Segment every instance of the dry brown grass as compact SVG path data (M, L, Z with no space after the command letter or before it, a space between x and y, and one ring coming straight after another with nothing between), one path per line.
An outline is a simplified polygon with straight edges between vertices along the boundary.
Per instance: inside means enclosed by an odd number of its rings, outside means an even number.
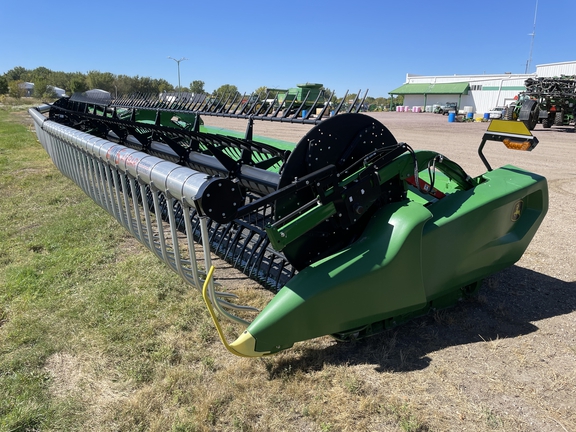
M483 305L469 304L452 311L454 319L438 321L437 316L418 320L399 329L363 342L343 344L324 338L299 344L292 350L273 357L255 360L230 357L223 349L205 317L195 319L194 327L184 330L171 327L158 336L163 346L163 361L155 365L153 375L148 382L136 384L121 379L113 365L86 358L81 361L60 354L47 364L52 365L59 359L60 368L50 368L61 388L82 389L83 400L90 401L91 425L100 430L236 430L335 431L554 430L561 425L569 430L576 420L572 411L576 378L569 352L564 351L564 370L542 368L543 357L557 363L558 350L535 353L530 343L534 335L519 336L514 339L491 336L486 327L476 329L478 337L463 336L459 328L476 326L475 312L482 314ZM202 315L201 305L191 296L186 301L195 313Z

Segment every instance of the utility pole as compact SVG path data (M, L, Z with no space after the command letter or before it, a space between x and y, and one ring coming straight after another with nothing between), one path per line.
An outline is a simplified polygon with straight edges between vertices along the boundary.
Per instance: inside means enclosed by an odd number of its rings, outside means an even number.
M179 102L180 100L181 93L180 74L180 62L188 59L183 57L177 60L178 59L173 58L170 56L168 56L168 59L172 59L173 60L177 63L178 73L178 90Z

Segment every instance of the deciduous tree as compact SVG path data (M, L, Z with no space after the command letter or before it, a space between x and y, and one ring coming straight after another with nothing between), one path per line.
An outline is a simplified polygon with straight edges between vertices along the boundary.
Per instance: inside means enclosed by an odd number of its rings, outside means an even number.
M9 90L8 83L7 79L3 76L0 76L0 95L2 95L8 93Z
M237 86L229 84L225 84L221 86L214 92L215 96L230 98L231 100L235 98L236 97L240 96Z
M19 85L25 81L19 80L15 81L10 81L8 85L9 87L9 96L13 97L18 99L24 96L24 94L25 90Z
M18 66L8 71L4 74L8 81L24 81L28 78L27 76L28 72L24 67Z
M103 72L92 70L87 73L86 80L89 89L99 89L107 91L113 93L115 92L114 83L114 75L109 72Z
M84 92L84 91L88 90L88 87L85 79L83 75L74 75L70 80L69 85L69 89L70 93Z
M205 82L201 80L194 80L190 85L190 89L192 93L197 94L205 94L206 92L204 86L205 86Z

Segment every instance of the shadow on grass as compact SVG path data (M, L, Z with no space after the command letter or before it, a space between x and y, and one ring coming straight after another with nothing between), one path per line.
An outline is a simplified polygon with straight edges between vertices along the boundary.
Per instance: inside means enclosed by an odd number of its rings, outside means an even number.
M487 279L476 297L460 303L454 308L436 311L378 335L358 341L345 343L336 343L324 349L302 349L297 359L288 356L275 364L270 372L271 378L287 370L296 371L321 370L326 364L375 364L377 371L401 372L425 369L431 362L428 354L448 347L500 339L512 338L538 331L538 327L531 323L545 319L570 313L576 310L576 282L566 282L521 267L513 266Z

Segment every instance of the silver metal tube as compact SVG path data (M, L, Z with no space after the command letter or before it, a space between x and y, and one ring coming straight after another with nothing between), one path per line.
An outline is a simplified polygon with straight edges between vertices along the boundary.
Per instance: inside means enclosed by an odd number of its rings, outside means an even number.
M190 284L201 290L203 282L197 262L192 219L212 211L216 217L230 218L234 212L220 203L228 199L239 207L243 199L236 184L227 179L215 177L77 130L47 119L40 111L46 112L49 107L28 110L34 122L38 139L59 170L77 184L86 194L118 220L134 236ZM210 284L210 297L216 309L227 318L244 324L248 322L228 312L224 308L251 310L256 309L227 302L218 297L234 298L235 294L215 292L213 280ZM208 230L205 217L200 217L199 222L205 263L207 270L211 264Z

